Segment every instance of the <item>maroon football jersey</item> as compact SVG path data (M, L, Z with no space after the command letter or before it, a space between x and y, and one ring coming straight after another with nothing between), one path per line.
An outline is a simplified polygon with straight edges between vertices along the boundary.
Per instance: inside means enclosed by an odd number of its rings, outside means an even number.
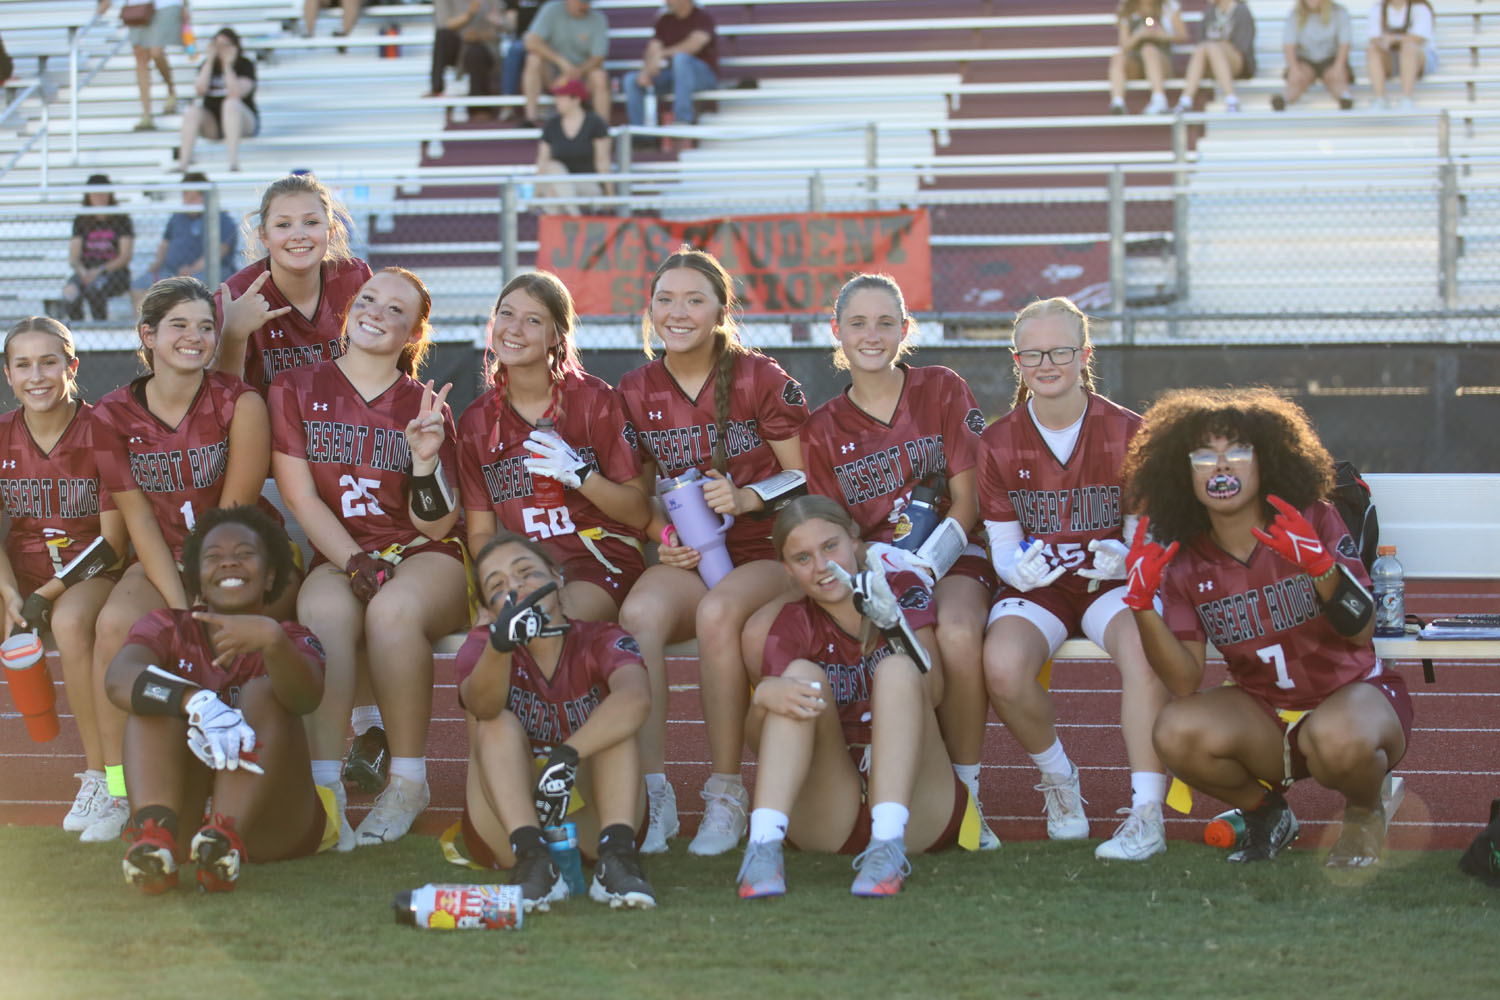
M367 402L332 360L282 374L272 384L268 398L274 451L307 461L320 498L361 548L369 552L426 539L410 520L408 481L412 463L405 435L406 425L419 414L424 388L413 378L402 374L376 398ZM451 486L457 470L456 431L451 412L444 404L445 439L438 458Z
M871 625L879 645L866 653L858 636L847 634L811 597L785 604L772 625L764 650L762 674L767 677L781 676L792 662L798 659L812 660L826 671L847 744L869 744L871 735L870 696L872 674L877 664L892 653L890 646ZM913 632L936 625L937 615L932 596L915 574L900 571L888 574L888 581L900 604Z
M849 510L866 541L892 542L901 511L910 499L911 490L923 478L937 474L951 475L976 468L981 435L985 428L984 416L966 382L954 372L940 365L912 368L902 365L907 377L890 424L875 418L850 401L846 389L818 408L804 425L801 436L810 492L835 498Z
M1245 564L1223 551L1205 534L1180 549L1164 574L1161 590L1165 620L1174 635L1183 640L1212 643L1224 657L1234 682L1277 708L1312 709L1332 691L1371 672L1377 661L1372 644L1356 645L1337 633L1321 610L1311 577L1266 545L1258 545ZM1326 548L1367 589L1371 583L1345 524L1332 505L1318 500L1303 511Z
M94 416L89 404L81 402L71 421L50 452L43 452L32 437L20 408L0 417L0 500L11 523L4 546L24 597L61 570L67 562L100 536L100 511L113 509L112 497L101 487L95 443Z
M1091 392L1074 450L1066 464L1060 463L1040 434L1026 405L1019 406L993 423L982 435L979 480L980 514L985 521L1019 521L1027 536L1045 541L1050 562L1076 569L1092 563L1087 543L1095 539L1121 539L1123 522L1121 468L1126 452L1141 421L1140 415ZM1087 581L1069 572L1054 583L1085 588Z
M342 323L354 295L372 275L369 265L358 257L340 261L324 261L322 293L314 316L310 320L294 308L251 332L247 341L244 371L244 379L263 395L274 376L281 372L342 356ZM234 299L238 299L253 282L269 268L269 258L262 258L231 276L226 282ZM278 288L273 277L259 290L271 310L292 306ZM215 291L216 314L221 328L223 321L221 292Z
M543 676L525 646L519 647L511 655L510 685L507 708L518 717L534 748L549 747L569 739L585 722L609 692L608 678L618 669L634 664L644 667L640 649L634 638L612 621L573 621L566 635L558 666L550 682ZM473 629L455 658L456 681L460 686L473 672L490 638L488 625Z
M209 370L183 420L172 429L146 407L144 387L150 376L144 376L104 396L95 406L97 462L104 487L115 492L139 489L150 499L164 538L176 558L184 539L202 512L219 506L229 459L229 434L237 400L252 388L237 376Z
M659 358L622 376L619 389L629 421L637 428L641 458L654 460L660 478L675 478L691 467L705 472L712 468L712 451L717 440L715 376L710 375L695 398L687 396ZM741 486L767 479L782 469L768 442L795 439L809 414L801 386L769 356L750 354L737 357L732 375L726 448L728 475ZM771 519L739 517L725 538L733 563L777 558L770 542Z
M466 510L490 510L504 528L547 542L562 562L588 553L577 531L598 527L639 541L644 537L640 530L613 520L577 490L564 490L565 507L549 509L534 504L531 476L523 464L528 455L524 444L533 427L491 388L472 403L461 416L458 427L459 483ZM619 484L637 478L642 470L636 448L636 433L615 390L601 379L586 373L566 374L562 388L563 412L554 417L556 433L603 476Z
M209 640L207 626L191 617L193 612L188 610L159 609L150 612L132 627L124 645L140 645L150 649L155 658L155 666L219 694L220 700L232 706L237 704L239 688L250 680L266 674L263 656L258 652L237 656L226 669L214 665L215 654ZM324 648L311 630L295 622L280 622L280 626L300 654L322 670L325 663ZM201 606L192 610L206 610Z

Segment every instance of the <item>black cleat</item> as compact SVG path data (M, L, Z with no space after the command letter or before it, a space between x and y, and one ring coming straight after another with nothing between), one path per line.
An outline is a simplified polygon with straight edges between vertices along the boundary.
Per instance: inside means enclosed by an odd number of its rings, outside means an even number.
M644 875L638 854L632 849L605 853L600 856L595 866L593 880L589 890L589 897L598 902L610 904L611 908L655 908L656 900L654 890Z
M568 898L569 892L564 875L546 848L530 851L518 857L511 884L522 888L524 912L529 913L533 911L547 912L552 902L560 901Z
M1228 855L1227 860L1234 862L1250 862L1271 860L1297 838L1299 830L1298 822L1280 792L1272 789L1258 808L1242 811L1246 827L1242 847Z
M377 793L387 784L390 762L390 756L386 733L381 726L373 726L353 740L344 764L344 780L353 784L361 790L370 793Z

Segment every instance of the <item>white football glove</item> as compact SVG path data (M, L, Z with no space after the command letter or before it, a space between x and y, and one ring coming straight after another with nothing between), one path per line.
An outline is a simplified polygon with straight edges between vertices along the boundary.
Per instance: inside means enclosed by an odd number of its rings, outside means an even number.
M935 567L917 552L901 549L888 543L874 542L867 544L867 559L874 557L880 560L884 572L891 572L901 570L913 573L930 589L935 584Z
M1047 558L1045 542L1037 538L1027 547L1024 542L1017 549L1008 573L1003 574L1005 581L1016 590L1025 592L1051 584L1065 572L1066 567L1061 565L1053 567Z
M216 770L235 770L242 766L241 755L253 753L256 743L256 733L246 722L241 712L219 700L216 693L207 689L200 689L188 698L184 704L189 724L187 743L192 753L205 764ZM246 770L261 770L248 760L242 763Z
M1115 539L1095 539L1090 541L1088 548L1094 555L1092 567L1077 569L1077 575L1093 580L1124 580L1128 574L1126 562L1129 549L1123 542Z
M832 563L829 568L831 572L853 592L854 604L856 609L878 627L888 629L897 627L903 620L899 604L886 579L886 568L880 554L872 549L867 552L865 570L852 576L840 564Z
M524 460L524 465L533 476L542 475L560 482L565 488L578 489L591 467L555 432L544 430L532 430L524 445L532 455Z

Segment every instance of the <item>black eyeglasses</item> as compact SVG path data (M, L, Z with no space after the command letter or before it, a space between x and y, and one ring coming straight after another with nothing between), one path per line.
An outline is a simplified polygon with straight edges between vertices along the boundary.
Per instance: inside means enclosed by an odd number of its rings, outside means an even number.
M1055 348L1048 350L1031 350L1013 351L1013 355L1021 366L1031 368L1040 366L1045 358L1055 365L1065 365L1071 362L1083 348L1069 346Z

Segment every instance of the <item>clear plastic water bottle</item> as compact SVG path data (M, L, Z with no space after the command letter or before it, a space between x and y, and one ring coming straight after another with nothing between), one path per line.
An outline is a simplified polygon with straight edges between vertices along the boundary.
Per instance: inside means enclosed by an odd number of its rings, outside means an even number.
M1396 546L1378 546L1378 557L1371 568L1371 575L1375 605L1375 636L1385 638L1399 638L1405 635L1404 577L1402 565L1396 558Z
M535 504L539 507L549 509L563 507L565 503L564 488L561 482L550 477L535 474L532 478L532 493ZM554 421L545 417L538 420L535 425L537 430L556 433ZM533 457L542 457L534 454Z

